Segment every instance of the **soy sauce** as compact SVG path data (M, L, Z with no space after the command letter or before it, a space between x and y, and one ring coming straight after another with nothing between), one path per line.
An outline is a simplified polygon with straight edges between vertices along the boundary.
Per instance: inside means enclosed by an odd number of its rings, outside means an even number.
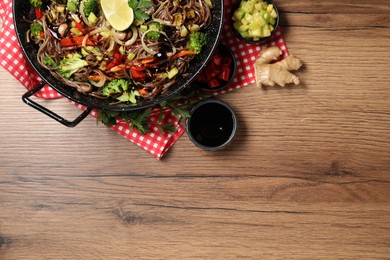
M222 104L218 103L206 103L194 110L192 113L189 125L189 131L193 138L195 142L197 142L201 145L207 147L217 147L221 146L225 144L230 140L235 129L235 120L232 112L229 108Z

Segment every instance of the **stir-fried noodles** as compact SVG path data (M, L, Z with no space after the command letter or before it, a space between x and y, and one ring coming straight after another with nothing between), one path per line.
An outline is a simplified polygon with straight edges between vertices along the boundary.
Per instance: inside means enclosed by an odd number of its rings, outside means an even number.
M202 32L211 24L211 0L129 0L129 4L139 5L134 7L134 20L130 27L122 32L114 29L105 17L100 4L100 0L54 0L46 2L39 0L29 0L35 8L36 16L27 34L27 39L39 45L37 58L40 65L51 72L55 78L85 94L103 99L114 98L113 103L125 102L129 104L136 104L142 99L148 99L166 91L184 74L194 56L200 53L202 47L206 42L206 35ZM33 4L40 1L43 5L37 8ZM97 4L91 8L93 1Z

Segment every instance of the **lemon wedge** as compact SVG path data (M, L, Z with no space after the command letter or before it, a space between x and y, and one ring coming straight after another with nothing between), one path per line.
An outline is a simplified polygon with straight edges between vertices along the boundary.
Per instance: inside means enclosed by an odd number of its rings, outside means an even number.
M133 9L128 5L128 1L126 0L101 0L101 6L104 14L106 18L113 28L119 31L123 31L130 27L131 24L133 23L134 17Z

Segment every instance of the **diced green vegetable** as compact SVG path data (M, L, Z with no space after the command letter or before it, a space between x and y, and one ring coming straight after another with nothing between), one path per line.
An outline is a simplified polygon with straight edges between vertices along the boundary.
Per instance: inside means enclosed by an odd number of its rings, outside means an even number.
M168 78L171 79L178 74L179 70L178 72L178 68L175 67L171 69L168 73Z
M89 23L91 23L91 25L95 25L97 23L98 19L96 15L95 16L94 12L91 12L88 17L87 20L88 18Z
M180 36L184 38L185 37L189 34L187 33L189 33L187 28L185 27L187 26L182 25L181 28L180 32Z
M78 1L76 0L68 0L67 3L67 9L72 12L77 12L79 8L78 3Z
M277 13L273 5L263 0L243 0L235 11L232 17L234 29L241 34L242 37L253 40L258 40L261 38L269 37L275 28L277 18Z
M133 53L129 53L127 57L128 60L131 61L135 58L135 54Z
M190 32L195 32L200 30L200 26L197 24L189 24L187 25Z
M104 38L109 38L111 35L112 34L108 31L104 31L100 32L100 35Z
M77 28L71 28L70 31L73 35L77 36L81 36L84 34Z

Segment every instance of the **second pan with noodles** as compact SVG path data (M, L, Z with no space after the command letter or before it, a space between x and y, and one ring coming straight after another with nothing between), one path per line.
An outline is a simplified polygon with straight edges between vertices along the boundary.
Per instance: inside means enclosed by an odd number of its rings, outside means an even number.
M211 25L204 31L207 35L207 45L203 47L202 52L194 57L185 73L186 77L180 77L177 82L168 89L164 94L160 94L150 99L145 99L135 105L119 104L112 104L112 100L108 99L106 100L83 94L77 91L76 89L65 84L56 79L49 71L41 67L37 59L38 46L32 42L27 42L26 35L29 29L30 23L25 20L32 8L28 1L24 0L13 0L13 14L15 27L20 45L27 59L34 69L44 81L28 92L23 96L23 100L28 104L58 121L63 124L69 126L74 126L87 116L92 109L99 109L115 111L129 111L147 108L168 99L188 86L193 81L206 65L217 47L222 28L224 8L222 0L217 0L213 1L212 16L212 20ZM62 95L74 101L87 107L87 110L74 121L70 122L66 120L49 110L32 101L29 97L41 89L46 83Z

